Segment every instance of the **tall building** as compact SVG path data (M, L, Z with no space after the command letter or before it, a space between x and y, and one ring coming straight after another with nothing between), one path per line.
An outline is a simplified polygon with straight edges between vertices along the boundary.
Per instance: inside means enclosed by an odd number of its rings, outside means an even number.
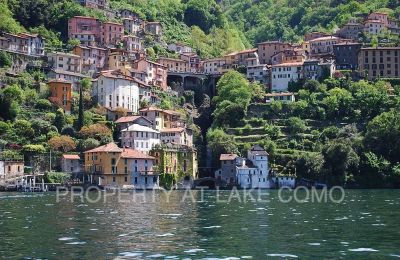
M293 49L294 48L290 43L286 43L277 41L268 41L266 42L258 43L257 46L257 51L260 64L272 64L272 56L278 53L279 52L289 49Z
M373 80L377 78L400 78L399 69L400 47L371 47L369 48L361 48L358 57L359 68L360 76L367 78L369 80Z

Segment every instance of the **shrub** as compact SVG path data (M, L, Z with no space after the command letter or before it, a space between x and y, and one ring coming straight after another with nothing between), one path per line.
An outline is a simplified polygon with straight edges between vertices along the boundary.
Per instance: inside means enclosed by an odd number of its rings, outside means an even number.
M43 110L43 111L46 110L50 110L52 107L52 105L50 101L46 99L39 99L36 104L35 107L36 109Z

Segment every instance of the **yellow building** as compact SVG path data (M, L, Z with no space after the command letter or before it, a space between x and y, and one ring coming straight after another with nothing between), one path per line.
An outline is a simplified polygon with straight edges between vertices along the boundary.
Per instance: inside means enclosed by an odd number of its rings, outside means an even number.
M147 186L144 188L152 188L152 185L158 185L158 175L153 171L153 167L155 158L136 150L124 148L120 148L114 143L110 143L85 152L85 169L86 179L91 183L103 186L112 186L135 185L142 184Z

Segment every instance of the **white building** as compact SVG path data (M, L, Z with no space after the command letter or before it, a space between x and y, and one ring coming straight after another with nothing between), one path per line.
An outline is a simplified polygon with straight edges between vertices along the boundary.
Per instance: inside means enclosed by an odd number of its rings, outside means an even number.
M161 134L161 141L163 144L170 143L174 144L185 145L191 147L193 146L193 135L191 130L183 127L179 127L175 128L165 128L160 130Z
M80 163L80 159L79 155L69 154L63 154L62 158L61 159L61 166L62 172L69 173L79 173L83 172L83 169L81 164Z
M302 69L303 63L304 62L296 62L294 63L284 63L280 64L272 65L271 72L271 91L274 92L278 92L287 91L290 82L296 82L303 77Z
M119 71L102 71L97 79L94 81L92 91L92 97L94 97L100 105L112 109L119 108L123 108L127 109L131 112L137 113L139 106L139 91L138 84L134 78L124 75Z
M264 64L257 64L259 65L248 66L247 69L247 79L251 81L255 81L265 85L266 84L268 83L268 76L269 72L268 65Z
M247 153L247 158L241 158L238 160L238 164L236 168L237 178L237 184L242 188L269 188L274 187L269 177L268 154L263 148L255 144Z
M202 64L203 70L204 73L209 74L221 74L224 66L226 63L226 62L225 58L214 58L212 59L204 60Z
M138 35L141 29L141 21L140 19L130 18L123 18L122 21L123 21L124 31L128 33L128 35Z
M186 53L190 53L192 52L192 48L184 44L180 43L172 43L168 45L168 50L181 54Z
M142 152L148 152L157 145L161 144L160 143L160 132L149 127L137 124L131 124L128 128L121 130L121 142L124 147L128 147Z
M48 61L48 62L51 68L58 70L62 70L77 73L81 73L82 71L82 59L80 56L68 53L58 52L47 53Z

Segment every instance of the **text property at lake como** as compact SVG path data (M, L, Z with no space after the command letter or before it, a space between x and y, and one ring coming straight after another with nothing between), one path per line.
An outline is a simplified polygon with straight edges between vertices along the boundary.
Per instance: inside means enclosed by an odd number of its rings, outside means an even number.
M0 193L0 229L2 233L0 244L0 254L2 258L13 259L29 258L68 259L142 259L151 257L163 259L216 259L314 258L324 257L331 258L384 258L400 256L399 242L400 230L397 214L400 202L400 192L396 190L347 190L341 203L328 202L324 203L314 203L310 200L299 203L293 200L282 204L277 190L270 190L267 195L268 201L248 201L244 203L235 198L228 202L218 202L217 198L228 200L232 191L202 191L193 191L194 200L181 200L186 191L172 191L167 199L166 193L144 191L142 195L146 202L127 200L117 203L118 194L103 193L107 200L100 200L96 203L82 202L76 199L72 201L68 196L60 197L57 203L56 193L33 194ZM88 194L93 198L97 197L97 192ZM242 195L243 191L237 191Z

